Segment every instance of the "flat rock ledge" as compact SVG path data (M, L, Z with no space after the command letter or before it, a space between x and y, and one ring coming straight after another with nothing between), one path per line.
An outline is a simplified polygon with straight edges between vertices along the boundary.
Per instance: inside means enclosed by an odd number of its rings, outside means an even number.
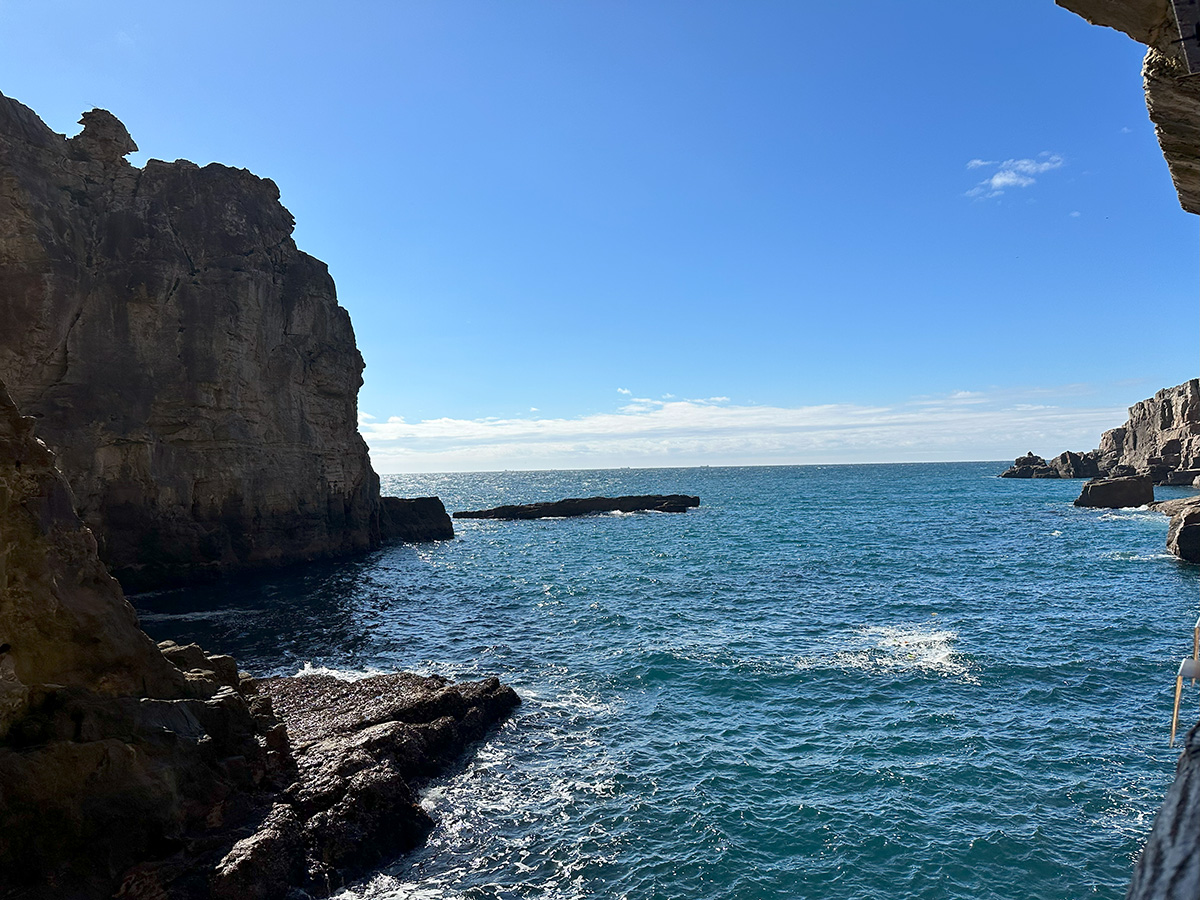
M638 496L575 498L521 505L507 505L483 510L454 512L453 517L459 519L480 519L525 520L547 518L583 516L608 512L627 512L648 511L680 513L700 505L700 497L687 495L640 495Z

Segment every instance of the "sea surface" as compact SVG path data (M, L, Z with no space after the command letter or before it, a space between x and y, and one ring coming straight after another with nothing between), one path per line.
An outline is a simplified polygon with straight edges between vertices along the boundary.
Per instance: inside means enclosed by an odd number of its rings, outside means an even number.
M1175 673L1200 609L1200 569L1183 565L1164 552L1167 518L1148 510L1087 511L1071 506L1082 482L998 479L1003 463L514 472L384 477L385 494L441 496L450 510L581 496L679 492L699 495L703 505L684 514L640 513L522 522L458 521L453 542L395 546L345 564L311 566L246 581L134 597L145 627L156 639L195 640L260 675L332 670L346 677L399 669L469 678L497 674L525 699L518 713L450 777L425 787L422 801L439 823L427 846L338 895L344 900L419 898L662 898L890 898L1120 898L1179 752L1167 747ZM1200 689L1187 686L1185 710L1193 723L1200 706ZM1160 487L1159 499L1194 492Z

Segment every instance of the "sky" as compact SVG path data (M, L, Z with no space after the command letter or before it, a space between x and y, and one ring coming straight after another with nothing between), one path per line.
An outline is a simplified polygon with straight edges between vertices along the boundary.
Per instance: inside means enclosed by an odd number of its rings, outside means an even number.
M75 134L82 111L106 107L125 123L146 158L216 161L274 179L295 219L297 245L328 264L366 360L359 423L379 472L1004 459L1093 448L1134 402L1198 375L1200 324L1197 217L1182 213L1145 109L1139 73L1144 47L1042 0L914 0L868 18L860 5L773 0L404 0L335 3L0 0L0 91L34 109L56 132Z

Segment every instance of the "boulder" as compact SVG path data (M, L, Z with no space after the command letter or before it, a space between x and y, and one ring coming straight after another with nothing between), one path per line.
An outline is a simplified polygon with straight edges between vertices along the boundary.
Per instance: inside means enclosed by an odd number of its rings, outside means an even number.
M1105 508L1127 508L1144 506L1154 502L1153 483L1148 476L1130 476L1115 478L1102 478L1094 479L1085 484L1079 497L1074 501L1074 505L1082 507Z
M1167 549L1181 560L1192 563L1200 563L1200 498L1189 498L1168 510L1171 517L1167 539Z
M618 511L622 512L651 511L681 513L689 508L698 507L700 502L699 497L686 495L643 495L639 496L577 498L521 505L510 505L475 511L459 511L454 514L454 518L467 519L489 519L522 520L558 517L571 517Z

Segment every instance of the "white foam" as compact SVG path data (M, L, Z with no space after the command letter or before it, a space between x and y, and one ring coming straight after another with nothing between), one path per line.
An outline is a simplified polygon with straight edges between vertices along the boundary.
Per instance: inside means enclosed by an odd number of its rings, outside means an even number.
M306 661L293 677L305 677L319 675L327 675L348 682L352 682L379 675L388 674L385 670L374 668L359 670L342 669L323 666L314 666L310 661Z
M974 681L970 661L954 650L957 632L946 629L934 629L917 626L864 626L854 631L844 647L830 654L804 657L796 662L800 669L819 669L828 668L857 669L872 672L918 672Z

